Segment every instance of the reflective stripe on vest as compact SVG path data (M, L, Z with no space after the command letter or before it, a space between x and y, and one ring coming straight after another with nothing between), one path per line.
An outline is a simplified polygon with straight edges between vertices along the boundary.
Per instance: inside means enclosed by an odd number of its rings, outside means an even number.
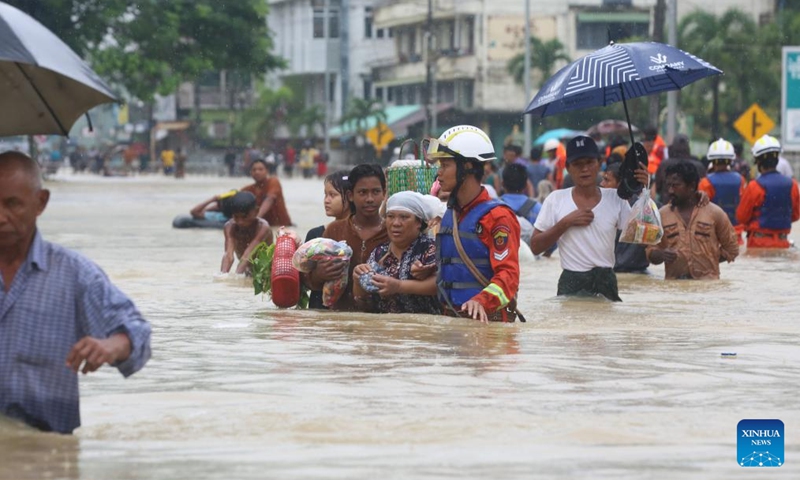
M791 229L791 215L792 211L791 202L791 192L793 183L791 179L775 171L771 171L761 175L756 181L765 191L765 198L762 206L757 211L759 212L758 221L759 227L763 229L778 230L787 230Z
M708 178L710 182L714 187L715 195L712 201L719 206L728 216L733 226L739 225L736 219L736 210L740 201L741 175L735 172L729 171L724 172L717 172L709 174Z
M437 275L437 281L440 301L458 308L480 292L484 288L460 258L453 236L452 210L448 209L443 217L436 239L436 256L439 267ZM488 248L478 237L477 228L480 220L492 209L499 206L509 208L498 200L490 200L482 203L473 208L458 224L459 234L464 251L473 262L480 273L489 280L493 277Z

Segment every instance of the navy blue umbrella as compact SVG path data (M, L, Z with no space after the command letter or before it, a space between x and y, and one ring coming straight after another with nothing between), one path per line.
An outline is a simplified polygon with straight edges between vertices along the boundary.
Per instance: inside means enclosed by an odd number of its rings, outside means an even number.
M681 88L707 76L723 74L721 70L693 55L669 45L653 42L645 42L616 44L612 42L607 46L569 64L560 70L544 84L525 110L529 114L542 117L580 109L602 106L629 99ZM628 113L625 103L626 118Z

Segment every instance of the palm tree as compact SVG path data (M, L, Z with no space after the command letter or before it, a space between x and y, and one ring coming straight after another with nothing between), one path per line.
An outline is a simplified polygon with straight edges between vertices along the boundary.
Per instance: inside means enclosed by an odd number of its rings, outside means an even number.
M295 115L292 115L288 122L289 129L293 136L298 136L302 128L305 127L306 137L314 137L315 127L318 126L324 131L325 127L325 113L323 107L319 105L313 105L303 109Z
M353 98L345 113L342 117L340 124L350 126L354 126L358 134L363 135L366 131L366 125L369 120L374 117L378 123L386 123L387 117L384 105L378 99L367 99Z
M716 76L711 77L712 112L711 117L711 133L713 138L718 138L720 131L720 87L724 82L727 94L736 98L734 109L741 111L745 108L744 96L749 89L754 71L754 62L758 62L761 55L755 47L758 28L750 17L738 9L730 9L720 17L701 11L694 12L683 18L678 28L680 48L694 54L718 67L725 72L724 77ZM701 104L704 102L690 102L694 104Z
M531 69L540 71L541 77L537 83L537 87L541 87L544 82L552 76L556 63L560 61L570 62L570 57L566 54L564 45L557 39L552 39L544 42L536 37L532 35L529 40L531 51ZM507 70L512 76L517 84L524 85L524 52L516 55L510 59L507 65Z
M275 130L280 124L285 114L286 107L294 98L293 92L285 87L274 90L262 87L253 106L241 112L240 118L234 126L233 136L239 143L245 143L256 141L263 144L267 144L273 139Z

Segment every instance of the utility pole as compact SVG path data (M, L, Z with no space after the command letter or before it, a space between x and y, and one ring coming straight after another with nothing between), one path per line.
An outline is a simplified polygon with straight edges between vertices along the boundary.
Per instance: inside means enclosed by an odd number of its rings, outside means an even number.
M323 24L324 50L325 56L323 64L324 68L324 99L323 103L324 107L324 149L325 155L329 155L330 147L330 138L329 134L330 126L330 96L331 92L330 85L329 56L330 51L329 26L329 0L324 0L323 15Z
M427 136L432 135L432 128L433 124L431 103L432 97L433 79L432 60L433 62L431 46L433 31L433 0L428 0L428 10L424 36L425 40L425 56L426 78L425 87L423 91L423 100L425 111L425 118L423 136Z
M340 4L339 23L339 43L341 67L340 65L341 103L340 115L344 115L349 99L349 77L350 73L349 52L349 6L350 0L342 0Z
M667 120L667 144L671 144L676 134L676 120L677 98L677 91L669 91L667 95L667 105L668 109ZM668 27L669 43L673 46L677 47L677 0L669 0L668 11Z
M530 77L531 55L531 44L530 40L531 36L530 25L530 0L525 0L525 36L524 40L525 44L524 59L524 86L526 103L531 101L531 81ZM531 115L523 114L524 130L523 154L525 158L529 155L531 148L531 135L532 137Z
M653 21L653 33L652 38L654 42L663 43L664 41L664 29L666 4L666 0L656 0L656 4L654 8ZM660 106L660 95L651 95L649 98L649 119L651 125L658 126L659 124Z

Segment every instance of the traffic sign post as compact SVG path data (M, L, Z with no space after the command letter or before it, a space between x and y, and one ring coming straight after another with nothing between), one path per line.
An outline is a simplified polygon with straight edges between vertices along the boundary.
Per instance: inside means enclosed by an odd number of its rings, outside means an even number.
M781 105L782 135L782 146L786 150L800 151L800 46L782 47L782 101Z
M775 124L771 118L762 110L758 104L754 103L734 122L734 127L748 142L752 144L763 135L768 134L774 128Z

